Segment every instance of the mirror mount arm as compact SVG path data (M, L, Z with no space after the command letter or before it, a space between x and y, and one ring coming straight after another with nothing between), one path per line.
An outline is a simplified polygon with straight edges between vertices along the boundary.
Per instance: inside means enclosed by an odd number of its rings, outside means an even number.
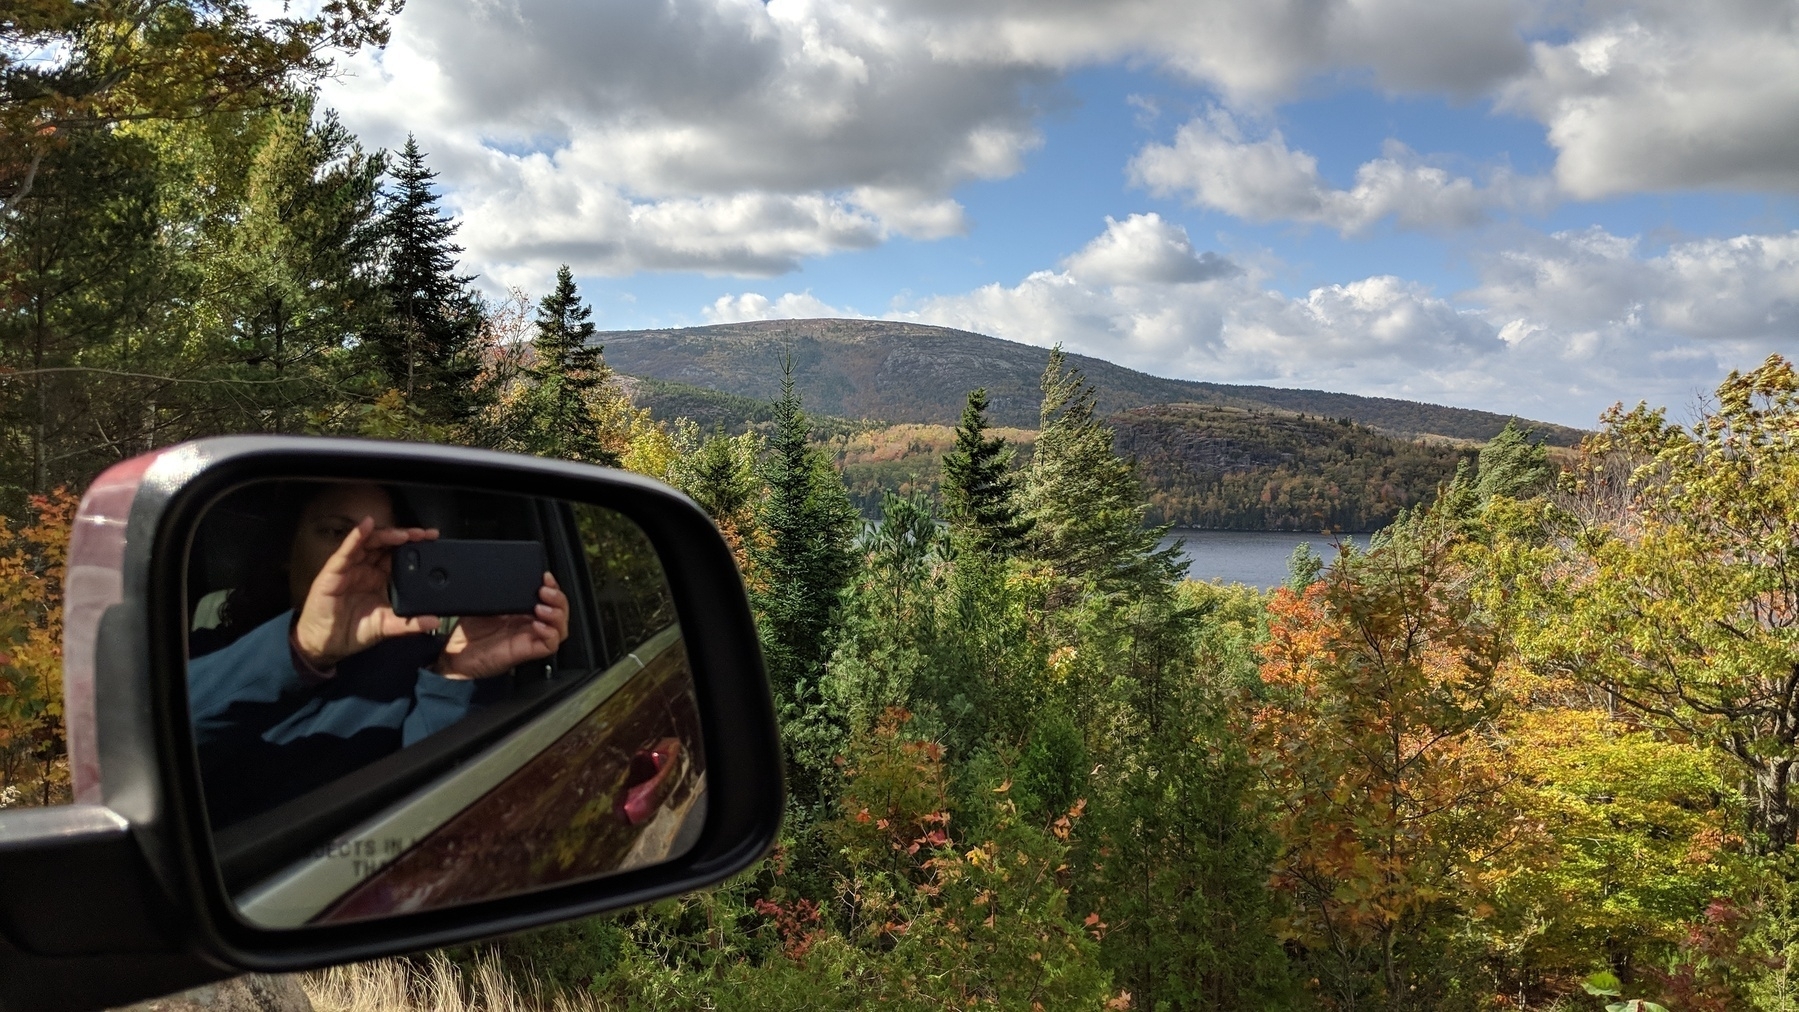
M126 819L101 804L79 805L0 812L0 1012L29 1009L47 1012L103 1007L137 1000L147 993L167 993L231 976L236 972L177 949L176 911L156 881Z

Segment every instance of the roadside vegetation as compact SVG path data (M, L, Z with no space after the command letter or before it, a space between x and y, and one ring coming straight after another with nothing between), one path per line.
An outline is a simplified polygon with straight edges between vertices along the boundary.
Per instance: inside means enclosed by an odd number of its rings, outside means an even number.
M133 28L114 7L45 1L4 31L74 47L55 75L4 56L0 285L0 806L68 801L60 709L60 579L75 494L108 463L185 438L240 431L352 434L476 445L626 467L677 485L710 512L738 555L758 616L786 747L792 801L779 849L752 871L713 891L467 949L326 972L309 978L319 1008L1411 1010L1665 1008L1681 1012L1799 1008L1794 772L1799 760L1799 375L1780 357L1733 376L1683 424L1648 406L1610 411L1578 450L1559 457L1515 427L1470 450L1397 450L1388 468L1440 467L1426 494L1378 495L1386 524L1367 551L1294 558L1289 585L1270 592L1184 581L1153 520L1172 515L1117 438L1084 374L1056 351L1039 380L1033 438L990 426L981 391L969 391L959 426L907 432L821 432L778 358L753 426L720 428L638 407L593 344L590 313L566 268L542 298L482 299L458 271L454 223L441 213L424 151L366 152L304 90L324 51L379 39L384 11L357 4L267 33L172 3ZM881 468L918 444L937 462L931 483L891 482ZM1336 466L1299 453L1294 488ZM1308 421L1353 444L1374 438L1355 426ZM1383 471L1328 479L1384 490Z

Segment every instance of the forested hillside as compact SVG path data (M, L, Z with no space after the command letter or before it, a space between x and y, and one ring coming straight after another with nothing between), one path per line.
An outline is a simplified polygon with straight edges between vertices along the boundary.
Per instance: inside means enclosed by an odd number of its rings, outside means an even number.
M1380 529L1403 509L1429 501L1474 449L1396 438L1365 426L1287 412L1175 403L1132 409L1105 417L1118 452L1134 458L1148 498L1150 522L1211 529L1362 532ZM954 445L954 427L945 424L859 422L809 414L815 437L825 442L859 512L876 520L886 493L938 495L942 458ZM633 377L626 383L635 404L663 420L691 419L703 431L768 432L774 424L769 404L702 388ZM998 430L1027 462L1037 434L1033 427Z
M1135 458L1145 485L1152 521L1214 529L1318 531L1373 531L1386 525L1402 510L1428 501L1454 474L1458 463L1474 454L1443 445L1395 439L1360 424L1279 412L1187 404L1173 404L1127 410L1109 418L1118 451Z
M1037 426L1037 381L1047 360L1047 349L945 328L872 320L795 320L745 323L670 330L606 332L598 335L614 368L631 375L661 379L767 401L778 394L779 363L791 355L796 387L816 411L829 415L886 421L953 424L961 410L961 393L978 385L988 390L993 418L1000 424L1022 427ZM1100 390L1099 410L1106 414L1147 405L1185 402L1292 411L1328 418L1345 418L1403 437L1432 435L1479 442L1498 434L1509 417L1476 410L1345 394L1177 380L1153 376L1097 359L1071 354L1068 359L1084 371ZM1582 433L1563 426L1528 422L1554 445L1573 445Z
M648 411L655 420L670 424L685 418L707 432L722 429L735 433L752 429L767 429L775 423L772 402L678 382L638 376L621 376L622 387L635 405ZM882 423L864 419L850 419L815 413L808 413L814 432L820 435L839 435L882 427Z

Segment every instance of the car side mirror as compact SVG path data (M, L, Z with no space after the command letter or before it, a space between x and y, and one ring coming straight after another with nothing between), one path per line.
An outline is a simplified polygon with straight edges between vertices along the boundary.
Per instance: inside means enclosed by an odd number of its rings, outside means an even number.
M75 806L0 814L0 1008L104 1008L243 971L285 972L474 940L630 906L713 884L749 866L773 845L784 805L780 750L753 620L730 550L705 514L679 493L631 473L461 448L299 437L228 437L185 444L119 464L93 482L76 520L65 587L65 706Z

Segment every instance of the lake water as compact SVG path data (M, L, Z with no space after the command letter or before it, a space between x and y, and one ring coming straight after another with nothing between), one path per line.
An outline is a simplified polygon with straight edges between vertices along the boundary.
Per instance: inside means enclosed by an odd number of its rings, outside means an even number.
M1226 583L1240 583L1267 590L1284 583L1288 577L1287 560L1300 542L1309 542L1315 552L1327 562L1336 556L1334 544L1340 539L1365 550L1368 546L1370 535L1330 535L1283 532L1203 530L1175 528L1162 543L1164 547L1178 540L1184 541L1190 579L1205 581L1221 580Z

